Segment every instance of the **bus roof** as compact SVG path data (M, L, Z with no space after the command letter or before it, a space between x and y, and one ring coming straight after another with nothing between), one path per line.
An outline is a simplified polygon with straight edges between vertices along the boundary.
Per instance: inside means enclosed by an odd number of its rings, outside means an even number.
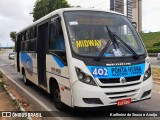
M30 25L24 28L17 33L17 34L22 32L31 27L36 25L36 24L40 23L49 18L56 14L63 13L65 11L95 11L106 12L113 13L121 15L123 15L123 14L116 12L108 10L103 10L92 8L60 8L62 9L58 9L48 14L34 22Z

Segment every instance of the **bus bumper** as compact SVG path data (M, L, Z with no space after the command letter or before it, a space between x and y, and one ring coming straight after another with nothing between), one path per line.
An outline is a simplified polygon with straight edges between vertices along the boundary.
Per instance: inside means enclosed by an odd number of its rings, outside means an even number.
M101 88L102 87L96 86L88 85L79 81L75 82L73 85L72 89L73 89L72 93L73 97L73 104L72 102L73 107L100 107L104 106L117 105L117 101L120 100L131 98L131 103L140 101L145 100L151 98L152 82L152 75L150 78L145 81L144 81L139 84L133 85L134 86L121 87L117 87L109 88L105 87Z

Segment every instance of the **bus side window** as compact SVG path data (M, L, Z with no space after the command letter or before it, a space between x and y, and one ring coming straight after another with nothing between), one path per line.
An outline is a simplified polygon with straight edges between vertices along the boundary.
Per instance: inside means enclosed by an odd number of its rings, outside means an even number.
M63 33L61 25L59 20L58 19L56 20L52 23L50 25L50 35L49 40L50 38L49 42L50 40L50 50L56 50L65 51L65 46Z
M22 33L21 34L21 51L24 51L25 50L24 47L25 36L24 32Z
M30 46L30 51L33 52L37 51L36 50L36 42L37 38L36 40L36 34L34 34L38 31L36 31L36 27L34 27L30 29L30 44L29 48Z
M61 24L59 19L54 20L50 25L49 28L50 31L49 34L49 50L52 51L50 52L55 54L63 61L64 65L67 65L67 61L65 47L64 37Z

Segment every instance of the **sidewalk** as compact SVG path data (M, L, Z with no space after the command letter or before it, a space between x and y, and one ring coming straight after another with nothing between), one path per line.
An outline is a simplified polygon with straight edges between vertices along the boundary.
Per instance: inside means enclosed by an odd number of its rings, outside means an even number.
M2 116L2 112L4 111L8 112L12 111L17 112L15 111L20 111L16 105L14 105L14 102L10 97L4 87L4 85L2 81L0 80L0 120L26 120L26 118L13 118L9 117L11 118L7 117L1 117Z

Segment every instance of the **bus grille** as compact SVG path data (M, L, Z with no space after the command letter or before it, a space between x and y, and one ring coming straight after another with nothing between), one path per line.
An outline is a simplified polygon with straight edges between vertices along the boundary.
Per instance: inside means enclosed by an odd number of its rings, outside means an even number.
M139 83L128 84L124 85L117 85L105 86L99 86L102 88L115 88L126 87L135 86L141 84L141 82L137 82Z
M124 91L118 92L108 92L104 93L108 96L107 97L113 100L115 100L115 103L118 99L129 98L127 97L131 98L135 96L138 92L139 89L135 89L133 90Z
M108 84L116 83L120 83L120 78L113 78L105 79L107 78L103 79L99 79L101 83ZM140 77L142 76L135 76L131 77L125 77L126 81L127 82L131 82L140 80Z

